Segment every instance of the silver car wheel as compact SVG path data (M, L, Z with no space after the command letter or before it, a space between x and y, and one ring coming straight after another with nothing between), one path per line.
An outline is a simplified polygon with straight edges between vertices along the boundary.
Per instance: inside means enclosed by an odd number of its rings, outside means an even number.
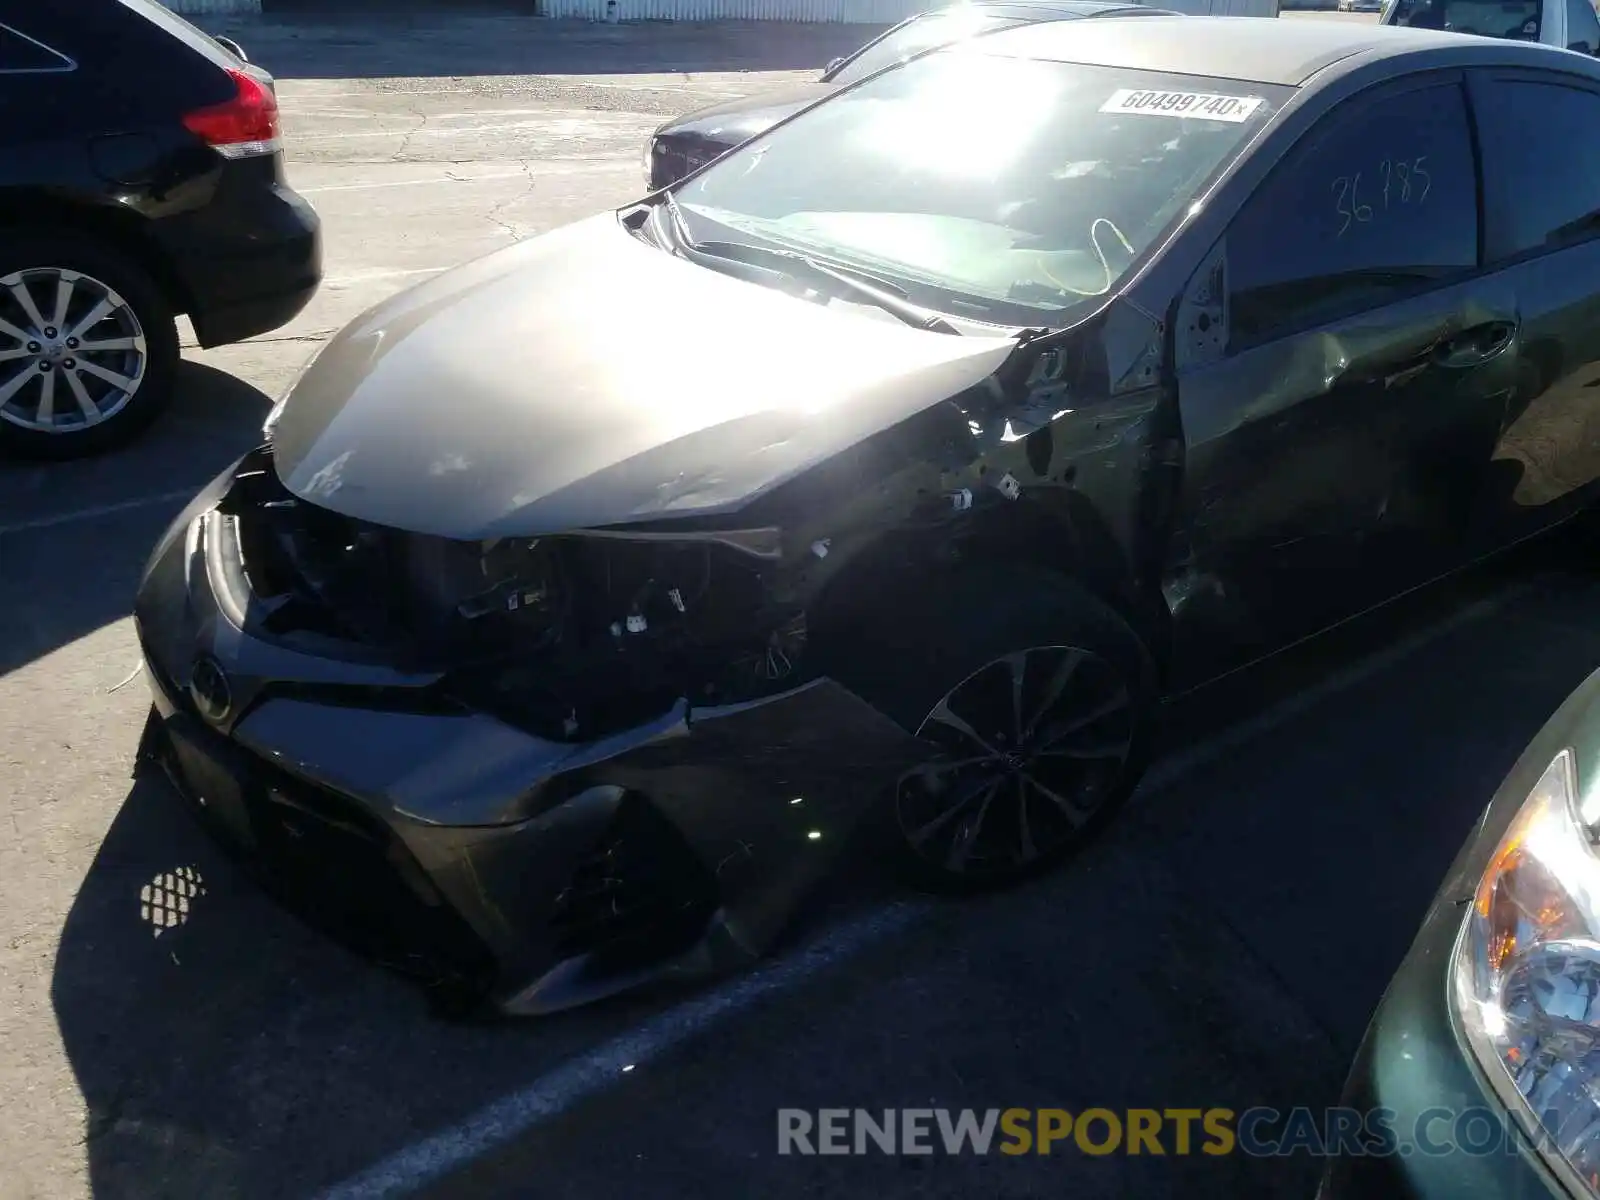
M100 424L123 410L137 393L144 379L148 358L145 330L129 303L110 286L86 274L66 268L31 268L0 277L0 419L30 431L58 434L76 432Z

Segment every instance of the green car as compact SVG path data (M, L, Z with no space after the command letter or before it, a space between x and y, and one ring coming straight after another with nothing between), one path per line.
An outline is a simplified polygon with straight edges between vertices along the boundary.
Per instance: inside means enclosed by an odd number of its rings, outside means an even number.
M1345 1087L1342 1111L1360 1118L1360 1133L1329 1158L1318 1200L1424 1197L1444 1200L1600 1195L1600 783L1600 676L1598 671L1573 693L1532 741L1493 798L1455 862L1368 1028Z

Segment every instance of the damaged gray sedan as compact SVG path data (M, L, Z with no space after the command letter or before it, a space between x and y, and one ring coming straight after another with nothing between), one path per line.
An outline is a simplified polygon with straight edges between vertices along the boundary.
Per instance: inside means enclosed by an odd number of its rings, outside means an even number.
M451 997L513 1013L548 1012L652 980L721 971L765 953L844 846L865 829L924 886L957 891L1009 884L1071 855L1128 797L1145 765L1160 701L1561 521L1589 501L1599 469L1576 408L1597 393L1569 383L1600 354L1592 232L1491 262L1525 232L1501 201L1530 193L1522 170L1490 169L1500 105L1467 106L1503 66L1594 98L1600 64L1527 46L1333 23L1147 18L1035 26L934 53L851 87L646 200L518 244L411 289L359 318L327 344L268 418L266 443L221 474L171 526L142 579L136 621L156 699L145 747L214 830L286 901ZM1600 201L1535 187L1555 205Z

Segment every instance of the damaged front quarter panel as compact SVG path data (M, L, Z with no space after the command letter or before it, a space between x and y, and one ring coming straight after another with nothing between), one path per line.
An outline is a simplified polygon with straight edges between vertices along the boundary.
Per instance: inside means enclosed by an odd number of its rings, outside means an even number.
M1012 355L988 378L837 455L739 513L742 523L783 529L786 565L771 575L785 595L810 614L814 631L882 594L873 581L912 578L964 562L1001 561L1043 566L1070 574L1129 613L1158 649L1166 626L1159 582L1182 472L1182 438L1174 392L1164 377L1165 325L1134 305L1119 299L1070 329L1022 336Z

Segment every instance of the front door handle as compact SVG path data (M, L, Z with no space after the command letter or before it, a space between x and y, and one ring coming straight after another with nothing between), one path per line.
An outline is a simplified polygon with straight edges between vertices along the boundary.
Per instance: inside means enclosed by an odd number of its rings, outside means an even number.
M1510 321L1490 321L1467 329L1441 343L1434 351L1434 360L1437 365L1451 369L1465 369L1485 364L1500 355L1512 344L1517 332L1517 323Z

